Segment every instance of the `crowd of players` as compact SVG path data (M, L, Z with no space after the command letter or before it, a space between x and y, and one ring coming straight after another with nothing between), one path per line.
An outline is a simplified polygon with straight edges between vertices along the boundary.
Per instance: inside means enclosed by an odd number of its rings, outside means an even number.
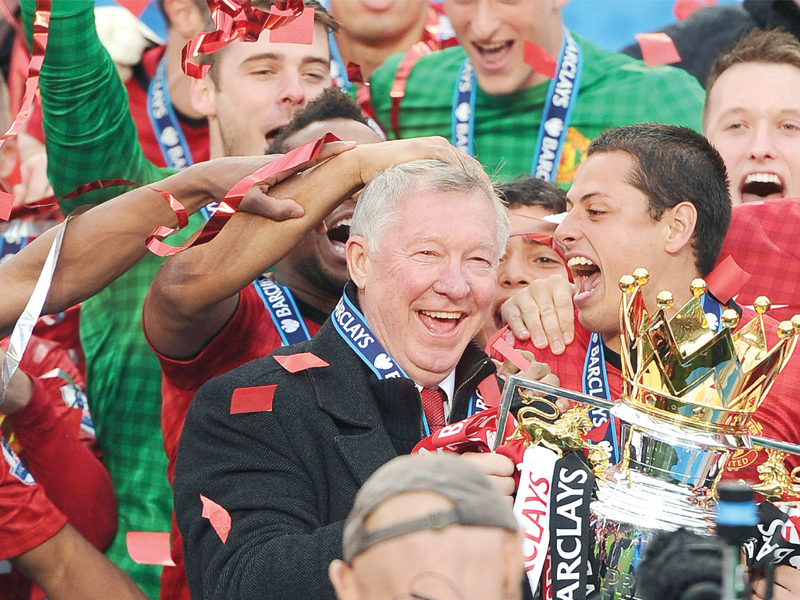
M790 316L800 303L793 275L794 197L800 184L800 5L790 0L703 9L671 31L691 72L709 75L702 83L687 72L603 50L565 28L560 15L566 0L331 0L329 12L315 1L312 43L271 41L267 30L255 41L235 41L202 59L210 68L205 79L190 79L181 70L181 50L196 34L211 27L205 0L162 0L170 31L166 44L148 49L125 83L96 33L93 0L53 1L40 80L41 101L25 133L24 189L47 188L59 198L92 181L125 180L143 187L103 187L60 202L61 212L97 205L69 221L43 313L21 367L5 389L0 504L0 567L0 599L31 597L33 580L52 599L108 595L158 598L392 598L412 593L409 581L424 568L456 581L457 597L514 597L522 590L520 550L488 552L481 541L453 542L445 560L417 521L426 511L458 506L465 495L438 496L431 482L391 488L360 515L358 540L344 524L362 484L383 464L410 452L423 437L472 415L497 385L496 366L480 348L505 323L533 364L525 375L574 389L586 389L586 354L601 344L609 398L620 395L618 277L644 266L652 273L646 300L669 288L678 307L688 299L691 278L709 277L708 306L733 306L748 320L754 296L765 293ZM176 214L159 191L170 193L185 207L191 232L238 181L285 153L316 141L330 131L340 140L324 143L320 154L255 184L217 237L163 260L144 246L156 227L177 227ZM9 334L33 291L57 230L50 229L0 265L2 334ZM752 433L799 443L800 423L792 406L800 381L797 359L790 364L751 423ZM128 555L127 533L171 531L171 567L135 564ZM500 453L462 455L492 481L497 497L513 495L515 463ZM482 497L481 519L451 521L455 525L511 529L496 502ZM730 475L752 480L763 455L743 450L730 461ZM409 545L377 559L370 532L386 529ZM800 575L784 566L775 575L780 594L798 594ZM530 65L531 46L557 59L554 77ZM20 0L20 19L30 44L37 2ZM420 489L378 524L380 504ZM731 39L681 44L709 27ZM750 280L721 268L727 255L751 272ZM348 63L357 63L369 87L345 80ZM0 176L8 184L16 157L3 155ZM279 357L303 356L295 371ZM493 189L486 172L504 183Z

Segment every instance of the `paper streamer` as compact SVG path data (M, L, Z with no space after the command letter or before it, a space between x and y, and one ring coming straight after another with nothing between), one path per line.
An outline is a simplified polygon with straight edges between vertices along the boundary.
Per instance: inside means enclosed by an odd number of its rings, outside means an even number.
M687 19L697 11L705 7L718 5L717 0L676 0L673 6L673 13L677 20L682 21Z
M229 190L197 237L177 247L172 247L162 243L168 228L158 227L148 239L147 246L150 251L159 256L170 256L183 251L195 245L199 245L211 241L236 212L244 196L251 187L273 175L288 171L292 171L302 164L318 157L325 143L340 140L335 135L328 133L316 141L296 148L288 153L264 166L242 179ZM171 232L179 231L180 226Z
M706 282L707 288L721 303L727 303L730 299L735 297L750 278L750 274L745 271L740 267L732 256L728 255L725 259L716 266L704 279Z
M309 352L289 355L274 355L273 359L290 373L294 373L311 368L325 367L329 366L329 363Z
M10 127L0 138L0 148L9 139L16 136L28 120L35 97L39 87L39 74L43 62L48 40L51 4L51 0L37 0L34 17L33 36L33 42L24 95L21 106ZM14 195L7 192L0 185L0 220L9 220L14 202Z
M257 41L262 31L284 26L303 14L304 7L302 0L276 0L268 13L252 6L251 0L207 0L216 29L211 32L202 32L186 44L182 51L182 66L184 73L194 78L204 78L207 74L210 65L199 65L189 62L189 58L196 58L201 54L209 55L234 41Z
M541 47L529 41L525 41L523 48L523 58L525 63L538 73L546 76L552 79L556 74L556 60L546 51Z
M0 406L4 403L7 388L10 380L17 369L32 335L33 329L41 313L49 291L66 228L71 219L71 215L60 225L50 249L44 265L30 298L22 314L16 324L10 336L8 349L2 364L2 396L0 396Z
M252 387L235 389L231 397L230 414L240 414L272 411L273 405L274 395L277 385L267 385Z
M131 559L138 564L168 566L172 567L176 566L171 557L170 536L169 532L127 532L126 537L126 544L128 553Z
M520 352L515 349L507 342L502 337L498 337L491 347L517 367L523 373L531 367L531 362L526 359Z
M639 44L641 51L643 60L647 66L655 66L665 64L670 64L680 62L681 58L673 41L666 33L639 33L634 36Z
M309 45L313 44L314 26L315 12L314 8L306 7L300 16L283 24L283 26L273 28L270 32L270 43L288 43ZM287 18L292 15L286 14ZM288 14L292 11L286 11Z
M347 73L347 77L350 82L354 84L363 84L365 83L363 75L359 64L352 62L348 62L346 67Z
M220 538L223 543L226 543L231 527L231 518L227 510L215 502L201 494L200 497L202 504L202 511L201 516L208 519L211 525Z

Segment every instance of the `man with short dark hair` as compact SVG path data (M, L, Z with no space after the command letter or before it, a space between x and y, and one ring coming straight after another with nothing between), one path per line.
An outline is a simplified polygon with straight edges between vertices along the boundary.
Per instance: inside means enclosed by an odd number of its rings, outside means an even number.
M549 364L565 386L614 400L620 397L622 385L619 354L621 346L619 310L621 295L618 279L644 266L651 280L642 288L646 305L651 313L657 308L656 295L665 289L674 295L674 304L666 313L670 317L691 298L690 281L708 275L716 262L731 216L725 169L721 157L701 135L687 129L650 124L616 129L602 134L590 147L589 156L576 175L575 183L568 193L568 214L554 234L565 253L575 284L557 276L534 282L504 305L502 313L517 337L527 340L521 345ZM800 439L800 420L791 418L796 391L800 386L800 357L793 357L750 422L758 435L796 442ZM702 300L709 326L716 331L721 327L720 316L726 304L741 314L740 328L756 316L752 308L737 306L730 298L713 296L717 289L711 285ZM764 451L752 451L752 460L731 462L728 468L737 477L758 481L756 467L764 458ZM765 316L767 341L771 347L777 340L777 322ZM591 373L590 362L599 370Z
M703 111L703 132L722 155L728 172L731 198L734 205L756 201L799 196L800 192L800 41L790 33L774 30L754 30L742 38L728 51L721 54L712 65L706 86L707 95Z
M497 285L490 319L477 339L484 346L491 335L504 324L500 311L503 303L515 293L536 279L545 278L557 273L566 275L567 271L562 256L554 249L552 235L557 224L545 220L545 217L564 213L566 204L566 194L560 187L533 177L527 177L520 180L500 185L498 189L508 208L511 222L512 234L506 246L506 251L499 264Z

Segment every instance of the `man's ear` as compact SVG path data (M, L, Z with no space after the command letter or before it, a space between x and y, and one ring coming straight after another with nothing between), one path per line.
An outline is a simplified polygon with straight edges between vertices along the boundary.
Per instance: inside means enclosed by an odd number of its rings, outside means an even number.
M355 235L348 238L345 250L349 274L350 278L359 289L363 289L366 281L367 273L368 252L367 248L366 241L362 236Z
M210 75L208 75L204 78L200 79L192 79L190 86L190 101L193 108L206 117L216 117L216 97L217 89L215 84Z
M359 596L358 589L352 567L343 561L337 559L332 561L329 566L329 577L335 590L338 600L358 600Z
M664 213L662 220L667 227L666 233L667 237L666 241L665 250L671 254L677 254L686 247L691 245L692 239L694 235L698 217L696 208L691 202L682 202Z

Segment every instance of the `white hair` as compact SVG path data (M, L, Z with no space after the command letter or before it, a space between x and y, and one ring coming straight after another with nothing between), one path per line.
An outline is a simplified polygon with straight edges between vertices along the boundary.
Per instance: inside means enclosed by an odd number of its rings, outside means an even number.
M365 187L358 199L351 223L350 234L363 237L370 251L378 251L383 232L397 220L400 203L412 193L459 194L466 196L478 193L484 196L492 207L495 218L496 232L497 260L504 254L510 231L510 222L507 208L481 168L471 162L459 166L433 159L412 161L388 168L376 174Z

